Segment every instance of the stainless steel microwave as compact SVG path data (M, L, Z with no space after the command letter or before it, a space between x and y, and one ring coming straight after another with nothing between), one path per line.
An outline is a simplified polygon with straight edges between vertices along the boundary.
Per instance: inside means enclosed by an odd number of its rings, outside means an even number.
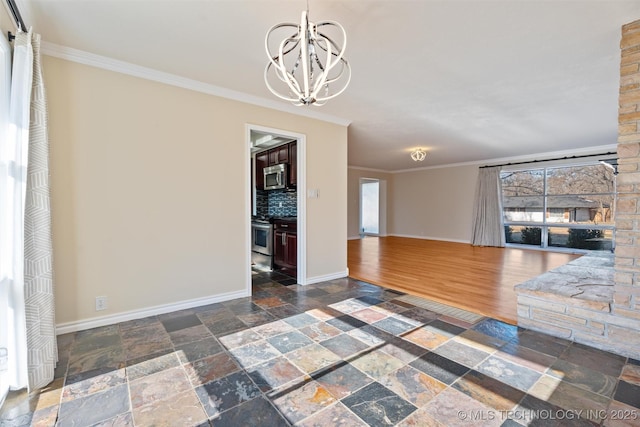
M264 190L269 190L282 189L286 188L287 184L287 164L279 164L271 166L264 168Z

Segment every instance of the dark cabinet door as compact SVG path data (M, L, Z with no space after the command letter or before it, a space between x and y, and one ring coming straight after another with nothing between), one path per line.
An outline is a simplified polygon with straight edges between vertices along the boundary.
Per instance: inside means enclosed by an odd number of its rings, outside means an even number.
M289 178L289 185L295 187L297 184L297 144L298 143L294 142L289 144L289 172L288 170Z
M289 148L287 144L269 150L269 165L273 165L283 163L288 163L289 159Z
M286 232L280 231L275 231L274 235L273 256L273 262L276 267L286 267Z
M297 234L293 233L287 233L285 237L286 241L285 254L285 262L288 267L295 270L297 266Z
M255 173L256 177L255 184L257 189L264 190L264 176L263 169L269 165L269 153L266 151L256 154L255 159Z

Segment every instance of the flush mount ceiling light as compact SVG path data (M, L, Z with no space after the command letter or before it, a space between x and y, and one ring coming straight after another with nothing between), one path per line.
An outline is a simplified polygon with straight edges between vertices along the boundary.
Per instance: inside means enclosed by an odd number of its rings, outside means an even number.
M421 148L417 148L411 152L411 158L415 161L423 161L426 157L426 151L422 150Z
M346 32L340 24L334 21L323 21L316 24L309 21L308 10L302 12L300 24L288 23L277 24L268 31L265 40L265 47L269 60L264 73L265 82L268 88L275 96L299 106L313 104L319 106L342 93L349 84L351 76L350 66L343 56L346 46ZM276 45L269 41L277 36L276 32L285 37L275 40L283 40ZM276 90L274 84L280 85L282 91ZM295 29L296 33L292 35L289 29ZM277 47L273 52L270 47Z

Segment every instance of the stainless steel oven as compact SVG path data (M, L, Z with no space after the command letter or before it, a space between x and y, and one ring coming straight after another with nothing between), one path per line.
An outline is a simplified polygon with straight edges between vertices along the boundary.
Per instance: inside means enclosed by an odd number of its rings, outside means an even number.
M251 231L252 235L251 240L252 260L252 264L258 267L272 269L273 242L273 225L267 221L252 220L251 227Z
M273 235L273 225L269 223L260 222L256 221L252 221L252 251L264 254L265 255L272 255Z

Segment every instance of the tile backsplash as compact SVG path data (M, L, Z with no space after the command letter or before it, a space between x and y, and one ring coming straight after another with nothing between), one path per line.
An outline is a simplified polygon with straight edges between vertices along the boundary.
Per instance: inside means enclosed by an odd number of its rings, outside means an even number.
M256 214L259 216L276 216L280 217L285 216L297 216L297 193L283 190L274 190L268 191L260 190L256 190Z
M297 192L281 191L270 191L268 194L268 216L297 216Z

